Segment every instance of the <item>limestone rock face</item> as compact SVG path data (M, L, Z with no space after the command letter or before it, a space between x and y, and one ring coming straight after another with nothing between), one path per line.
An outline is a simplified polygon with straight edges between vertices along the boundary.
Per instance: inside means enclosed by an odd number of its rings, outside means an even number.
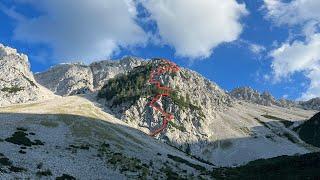
M231 91L230 94L233 97L239 100L242 100L266 106L277 105L278 103L274 97L268 92L264 92L261 94L256 90L253 89L249 87L240 87L242 88L237 88Z
M90 65L93 75L93 84L96 89L100 89L108 80L114 77L119 74L125 73L142 64L143 60L144 59L129 56L117 61L105 60L106 61L95 62L91 64Z
M307 110L320 110L320 98L314 98L307 101L296 101L285 99L283 98L278 100L273 97L269 92L265 92L261 94L256 90L253 89L249 87L241 87L233 90L229 93L232 97L238 100L241 100L256 104L267 106L277 106L287 108L301 108Z
M311 99L309 99L311 100L299 102L299 104L303 109L310 110L316 110L320 111L320 99L319 97Z
M164 96L154 104L160 107L165 111L174 115L174 120L170 121L167 128L157 136L159 138L168 142L184 151L188 151L190 153L199 155L202 148L208 145L209 138L216 133L213 129L216 123L218 113L223 112L233 104L232 98L214 83L205 78L193 71L182 68L176 73L166 73L156 79L164 86L170 87L170 96ZM157 129L162 125L163 118L163 114L149 106L150 100L157 95L154 84L150 84L148 80L153 69L160 65L162 61L153 60L138 67L121 76L118 76L107 83L101 90L99 94L102 103L105 103L117 117L122 119L131 126L139 129L147 133L151 133Z
M32 73L30 69L28 58L26 55L18 53L17 50L0 44L0 102L0 106L4 106L12 104L20 103L24 103L32 101L42 100L43 99L48 98L53 95L51 92L44 88L36 82Z
M105 83L105 82L119 74L127 72L135 67L140 65L143 60L138 58L132 57L126 57L122 59L117 61L106 60L104 61L95 62L89 65L85 65L80 63L76 63L60 64L51 68L47 71L35 74L35 77L38 82L52 91L56 94L59 95L65 96L77 94L82 94L86 93L91 92L97 89L99 90Z
M35 74L35 77L38 82L49 89L56 94L65 96L66 95L82 94L84 93L93 91L93 77L91 69L87 66L79 63L72 63L68 64L62 64L55 66L51 68L47 71L42 73Z

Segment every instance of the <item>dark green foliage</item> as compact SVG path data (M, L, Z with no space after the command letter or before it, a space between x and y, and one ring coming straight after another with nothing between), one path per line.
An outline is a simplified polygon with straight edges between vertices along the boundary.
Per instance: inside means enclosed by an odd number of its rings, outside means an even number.
M23 131L26 132L27 130L28 129L21 127L15 128L19 131Z
M1 156L0 159L0 164L4 166L11 166L12 164L12 163L7 157Z
M131 158L121 153L117 152L113 152L109 144L103 143L98 150L99 154L98 153L98 157L104 157L109 165L115 168L120 170L120 172L125 174L128 173L130 174L135 173L138 179L146 179L149 173L149 166L146 164L141 162L141 160L133 157Z
M48 169L44 171L39 171L35 174L40 177L43 176L52 176L52 172Z
M175 104L181 108L188 108L192 110L196 110L200 111L201 109L201 108L195 105L193 105L190 99L189 94L186 95L186 98L183 98L185 97L179 95L178 91L172 91L170 96L172 100L174 103Z
M76 180L76 178L72 176L67 174L63 174L62 176L56 178L56 180Z
M135 68L127 74L121 75L109 80L104 86L100 92L97 97L104 98L108 101L112 101L113 106L119 105L125 102L134 102L143 96L148 96L156 93L156 89L152 86L146 86L153 66L150 62L149 64L141 66Z
M22 172L27 170L21 167L11 166L10 165L9 170L12 172Z
M37 87L37 85L30 79L24 75L22 74L25 79L29 82L31 86Z
M169 167L165 166L167 167L161 169L161 171L165 173L167 177L168 180L182 180L183 178L179 176L179 174L175 172Z
M310 144L315 146L320 147L320 113L318 113L309 120L307 121L297 128L294 130L297 130L301 139Z
M26 152L22 150L19 150L19 153L22 154L26 154Z
M88 144L82 144L80 145L69 145L70 148L79 149L85 150L89 150L90 149L90 145Z
M180 157L176 156L175 156L168 154L167 157L177 162L185 164L197 170L204 171L206 171L206 167L205 169L204 167L200 165L194 164Z
M168 122L169 126L170 129L171 126L181 131L182 132L186 132L186 128L181 125L178 125L171 121Z
M8 142L10 142L14 144L28 146L32 146L33 144L33 142L27 137L26 136L27 134L26 133L21 131L18 131L16 132L12 135L13 136L5 139Z
M300 179L319 179L320 175L320 153L312 153L299 156L282 156L274 158L268 159L258 160L251 162L246 165L240 167L234 168L224 168L214 169L212 172L213 177L217 179L246 179L272 180L279 179L283 180Z
M29 147L33 145L44 145L44 143L39 140L35 140L35 142L32 142L27 136L28 134L23 131L19 130L20 131L16 131L11 137L5 139L5 141L15 144L20 145L29 146ZM24 128L23 130L25 130Z
M0 90L3 92L14 93L24 90L24 88L22 87L15 86L11 87L5 87Z

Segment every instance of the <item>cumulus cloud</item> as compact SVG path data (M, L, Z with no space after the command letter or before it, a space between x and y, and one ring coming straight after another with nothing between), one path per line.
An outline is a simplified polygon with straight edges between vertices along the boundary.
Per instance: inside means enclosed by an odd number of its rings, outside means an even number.
M279 0L265 0L265 6L268 10L267 17L278 25L286 25L290 27L300 27L302 36L304 36L304 40L289 40L270 52L270 55L273 59L272 66L275 81L277 82L290 77L294 74L299 72L304 74L310 81L306 92L302 93L300 99L304 100L320 96L320 34L319 30L320 16L320 1L304 0L295 0L286 3Z
M158 30L158 34L163 42L174 47L178 56L193 58L203 58L208 57L211 55L213 48L217 47L219 44L236 40L239 36L243 28L240 22L241 17L242 17L248 13L244 4L240 4L235 0L174 0L139 0L151 15L150 18L157 24Z
M319 21L320 19L320 10L319 12L320 5L320 1L316 0L294 0L290 1L292 2L286 3L280 0L264 0L265 4L265 6L268 11L267 17L270 18L279 25L284 24L292 25L297 24L301 24L311 20L315 20Z
M15 0L19 3L27 3L40 12L41 16L31 17L22 17L12 10L12 8L7 8L7 13L17 20L17 25L14 31L14 39L24 41L30 43L42 43L50 45L54 52L55 57L64 60L77 59L89 61L88 60L107 58L120 48L125 47L129 47L137 45L143 45L147 40L146 34L141 27L137 25L136 20L137 12L135 4L132 0L68 0L64 1L48 0L36 1L38 0Z

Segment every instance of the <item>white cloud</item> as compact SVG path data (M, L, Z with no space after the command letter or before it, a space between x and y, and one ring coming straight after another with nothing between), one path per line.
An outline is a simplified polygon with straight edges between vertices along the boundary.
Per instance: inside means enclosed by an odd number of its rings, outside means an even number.
M277 83L284 79L289 78L294 74L299 72L304 74L310 82L305 93L304 91L299 99L304 99L304 100L320 96L320 34L319 30L320 18L320 1L308 0L294 0L286 3L280 0L264 0L266 9L268 10L267 14L267 18L272 20L277 25L286 25L290 27L300 28L301 33L304 37L304 40L291 39L297 37L289 37L288 41L284 43L275 49L269 55L274 58L271 66L273 70L274 78Z
M174 0L139 0L152 16L150 18L156 22L158 28L158 32L163 42L168 44L175 48L176 52L176 55L185 57L196 58L203 58L208 57L211 55L213 48L217 47L221 43L234 41L238 38L243 28L240 22L241 17L248 13L244 4L240 4L235 0Z
M147 36L143 30L135 21L137 14L135 3L131 0L68 0L64 1L52 0L44 0L40 1L34 0L16 0L16 2L24 3L28 3L40 11L43 15L31 18L27 17L22 18L12 11L12 7L7 9L8 15L12 14L16 17L17 25L14 31L14 38L23 41L30 43L42 43L50 45L53 49L55 57L61 60L68 60L73 59L91 61L95 59L107 58L122 47L127 47L144 44L147 40Z
M311 20L314 20L319 21L320 19L320 1L318 0L293 0L289 3L286 3L280 0L264 0L266 9L268 10L268 12L267 16L275 22L280 25L285 24L292 25L297 24L301 24Z
M295 73L300 72L304 73L306 77L310 80L310 84L307 91L300 97L303 99L309 99L315 97L320 96L320 33L312 35L309 40L306 42L299 41L297 40L290 44L286 43L283 44L278 48L272 51L270 54L273 58L272 67L274 74L275 81L279 81L290 76Z
M267 50L266 49L264 46L257 44L251 43L250 45L249 43L249 48L251 52L258 55Z

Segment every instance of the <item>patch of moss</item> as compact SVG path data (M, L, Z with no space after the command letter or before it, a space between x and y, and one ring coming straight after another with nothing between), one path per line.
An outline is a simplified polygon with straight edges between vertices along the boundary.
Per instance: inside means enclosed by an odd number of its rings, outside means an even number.
M5 87L0 90L3 92L14 93L24 90L24 88L22 87L15 86L11 87Z
M10 165L9 170L12 172L21 172L26 171L26 169L21 167L11 166Z
M129 173L130 174L136 178L141 179L146 179L149 173L149 168L147 164L143 164L140 159L139 159L132 157L131 158L121 153L117 152L113 152L109 144L103 143L100 147L98 151L99 151L99 157L103 157L106 158L107 163L115 168L120 170L121 173L125 174ZM132 175L132 173L136 174L137 175Z
M76 178L72 176L67 174L63 174L62 176L58 177L56 177L56 180L76 180Z
M51 128L55 128L59 126L59 123L55 122L51 120L42 120L40 123L41 125L47 127Z
M206 168L200 165L194 164L180 157L168 154L167 155L168 158L180 163L182 163L195 169L201 171L206 171Z
M250 162L246 165L234 168L217 168L213 169L212 173L212 177L216 179L236 180L239 179L258 179L262 180L277 179L313 179L318 179L320 176L320 153L312 153L299 156L282 156L269 159L263 159Z
M178 125L171 121L169 121L168 124L169 124L168 128L171 129L169 128L173 127L181 131L182 132L186 132L186 128L181 125Z
M161 172L165 173L165 176L166 174L168 180L181 180L185 178L180 177L180 175L176 172L174 172L170 167L166 166L165 167L160 169Z
M18 131L16 132L12 135L13 136L5 139L6 141L14 144L28 146L32 146L33 144L33 142L28 138L26 133L22 131Z
M28 134L23 131L17 131L10 137L5 139L5 141L15 144L20 145L27 146L31 147L29 146L36 145L44 145L44 143L39 140L35 140L35 142L32 142L27 136Z
M39 171L35 174L40 177L45 176L52 176L52 172L48 169L44 171Z

